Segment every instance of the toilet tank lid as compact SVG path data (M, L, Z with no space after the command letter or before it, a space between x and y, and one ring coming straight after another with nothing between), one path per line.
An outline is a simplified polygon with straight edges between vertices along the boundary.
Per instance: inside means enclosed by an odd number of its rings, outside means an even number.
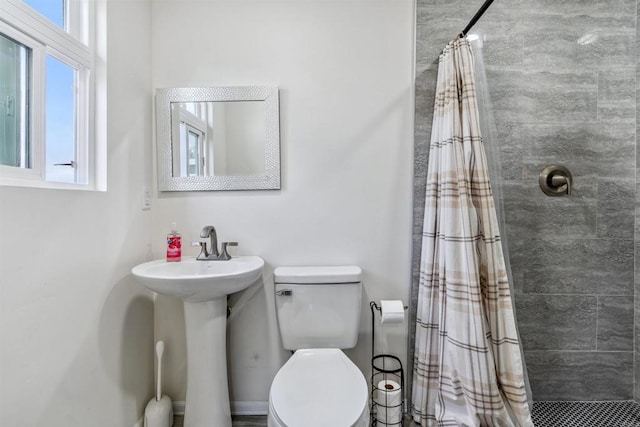
M303 284L356 283L361 281L362 271L360 267L356 266L301 266L297 267L277 267L274 271L274 283Z

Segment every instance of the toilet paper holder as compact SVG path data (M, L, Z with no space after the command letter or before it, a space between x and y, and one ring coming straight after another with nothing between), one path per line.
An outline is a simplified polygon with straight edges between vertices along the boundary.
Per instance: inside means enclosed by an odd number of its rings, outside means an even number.
M370 301L370 305L372 317L372 325L371 394L370 398L371 406L371 426L404 426L404 371L400 359L394 355L388 354L383 354L375 355L375 309L381 314L381 309L374 301Z

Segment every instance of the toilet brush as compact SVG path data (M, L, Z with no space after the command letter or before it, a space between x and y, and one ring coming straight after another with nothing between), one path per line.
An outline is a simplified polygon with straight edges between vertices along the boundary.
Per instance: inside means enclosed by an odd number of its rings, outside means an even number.
M171 399L166 395L162 396L161 389L162 357L164 350L164 341L158 341L156 345L156 352L158 369L157 374L157 379L156 396L150 400L145 409L144 422L144 427L171 427L173 424L173 412Z

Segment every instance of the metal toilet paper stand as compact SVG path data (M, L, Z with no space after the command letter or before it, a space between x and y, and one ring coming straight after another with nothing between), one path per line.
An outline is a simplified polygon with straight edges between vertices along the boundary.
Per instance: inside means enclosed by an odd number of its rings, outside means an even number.
M386 354L375 355L375 310L381 313L381 309L374 301L370 301L370 305L372 316L372 353L371 365L372 369L371 376L371 426L404 426L404 371L400 359L394 355ZM394 421L399 412L399 421ZM399 400L397 399L398 391L399 391ZM400 385L398 390L396 385ZM389 386L394 386L388 390Z

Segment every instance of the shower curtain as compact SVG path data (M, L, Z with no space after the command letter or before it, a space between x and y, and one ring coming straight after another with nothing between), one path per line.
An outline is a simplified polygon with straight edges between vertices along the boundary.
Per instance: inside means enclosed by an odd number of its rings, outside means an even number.
M475 87L473 54L467 38L457 38L448 44L440 56L428 169L417 314L412 397L412 413L415 421L427 426L533 426L527 396L523 363L501 243L495 207L488 176L487 163L481 137Z

